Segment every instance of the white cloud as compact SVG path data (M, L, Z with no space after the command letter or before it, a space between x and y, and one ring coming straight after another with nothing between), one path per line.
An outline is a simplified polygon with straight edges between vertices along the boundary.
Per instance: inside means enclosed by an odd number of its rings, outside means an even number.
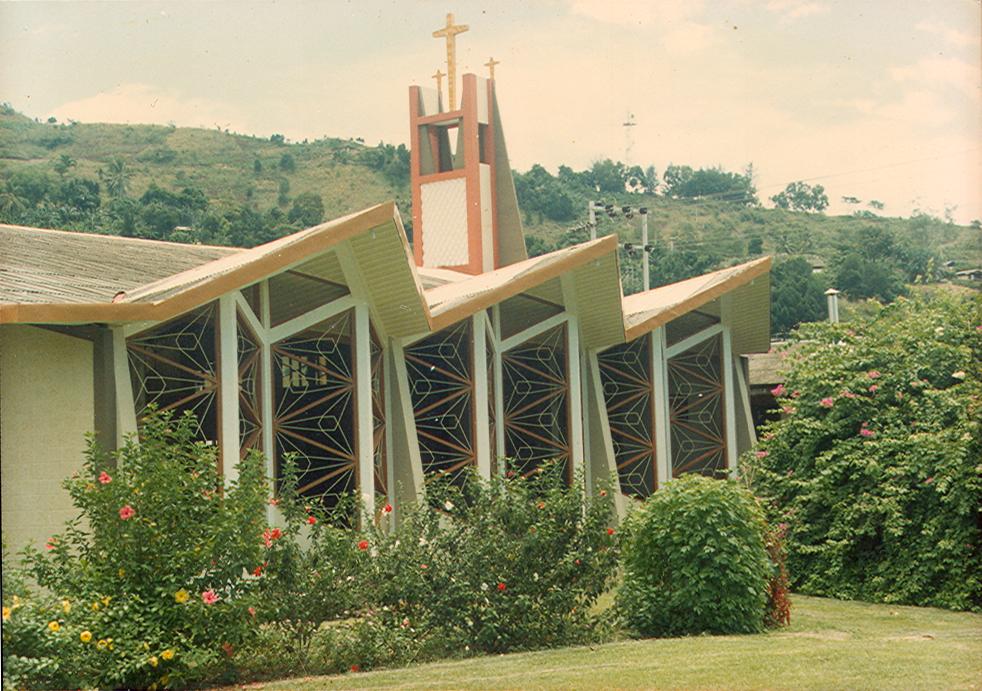
M124 123L132 124L173 122L177 125L210 128L217 127L239 131L247 131L247 123L236 110L227 103L196 97L188 97L172 89L165 89L149 84L131 83L120 85L110 90L57 106L51 111L61 120L72 119L85 122Z
M673 54L690 54L700 52L711 46L717 38L715 27L698 20L703 13L703 3L698 1L688 2L679 2L663 0L643 2L621 2L610 0L573 0L570 9L572 14L603 23L655 32L653 38Z
M924 20L915 25L916 30L917 29L940 37L950 44L959 47L967 47L979 44L979 37L968 32L960 31L939 22Z
M971 98L978 99L982 90L982 70L980 66L949 57L931 57L924 58L913 64L892 68L889 75L896 81L926 86L946 85L959 91Z
M811 0L770 0L766 6L769 11L780 14L784 19L796 19L804 17L826 13L830 11L830 6L821 2L815 2Z

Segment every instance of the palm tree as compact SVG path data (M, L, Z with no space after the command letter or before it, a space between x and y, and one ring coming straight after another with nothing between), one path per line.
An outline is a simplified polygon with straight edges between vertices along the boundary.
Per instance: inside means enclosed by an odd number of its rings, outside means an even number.
M128 191L129 172L124 161L118 157L114 157L110 162L105 172L101 168L98 175L105 185L108 193L113 197L125 197Z
M61 154L58 160L54 164L54 169L62 178L70 168L76 167L77 161L67 154Z

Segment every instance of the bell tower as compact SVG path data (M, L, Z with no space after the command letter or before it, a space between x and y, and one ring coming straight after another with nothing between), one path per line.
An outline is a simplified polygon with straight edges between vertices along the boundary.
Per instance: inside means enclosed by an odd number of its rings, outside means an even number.
M456 93L455 36L467 30L466 25L453 25L453 15L448 15L446 27L434 33L435 37L446 38L448 46L448 90L450 99L444 111L441 72L437 72L438 89L410 86L411 163L411 182L413 213L413 247L417 266L451 269L477 275L527 258L514 185L500 122L493 78L485 79L472 74L463 75L460 105L455 104Z

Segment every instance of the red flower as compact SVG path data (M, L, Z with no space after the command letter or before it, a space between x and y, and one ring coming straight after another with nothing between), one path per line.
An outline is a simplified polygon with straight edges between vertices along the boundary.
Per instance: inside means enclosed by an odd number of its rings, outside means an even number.
M759 450L755 452L755 457L759 459L761 459L766 458L769 454L769 452L764 450Z
M119 516L121 520L128 520L135 515L135 511L130 505L126 505L119 510Z
M779 397L785 394L785 388L783 384L779 384L771 390L771 394L775 397Z
M112 478L106 471L102 471L98 477L99 482L104 485L108 484L112 482Z
M578 567L582 563L580 559L576 559L575 562L575 563Z
M234 648L232 644L228 642L222 643L222 648L227 657L231 658L234 654Z
M275 528L271 531L271 535L270 535L273 540L276 540L282 537L282 533L280 529L279 528Z
M599 496L602 497L606 497L607 495L607 491L603 489L602 488L599 492Z
M541 501L537 503L537 507L540 511L541 510L545 509L546 505L544 501Z
M250 606L248 609L250 616L255 617L256 615L256 610L254 606Z
M505 474L506 478L513 478L515 475L514 471L510 470L508 470Z
M50 537L46 543L45 548L49 551L54 549L58 540L54 537Z
M504 582L499 582L497 586L498 591L502 592L506 590L507 586Z
M364 551L368 549L369 547L369 542L366 540L360 540L362 541L358 542L357 546L359 550Z
M875 370L871 370L867 372L867 377L870 379L874 379L878 378L882 375L879 371Z
M879 388L880 387L876 384L872 384L868 389L870 393L875 393Z
M275 497L269 499L269 505L274 506L278 506L279 502L279 499Z
M387 503L383 508L383 512L387 514L392 512L393 508L391 504Z
M258 577L262 574L263 570L268 566L268 562L264 562L256 567L253 571L253 575Z
M208 589L201 593L201 598L203 602L207 605L215 604L219 600L219 596L212 589Z
M830 397L826 397L820 400L820 406L827 408L832 408L834 405L834 398Z
M421 570L426 570L428 569L428 565L426 564L421 564L420 567Z
M309 525L313 525L317 523L317 520L315 516L311 515L307 517L307 522Z
M933 476L928 476L924 481L925 484L929 484L933 483L934 480Z
M357 664L353 664L352 666L351 664L350 671L353 673L357 673L361 671L360 668L361 667Z
M607 531L608 536L611 536L615 534L615 530L612 528L608 528Z

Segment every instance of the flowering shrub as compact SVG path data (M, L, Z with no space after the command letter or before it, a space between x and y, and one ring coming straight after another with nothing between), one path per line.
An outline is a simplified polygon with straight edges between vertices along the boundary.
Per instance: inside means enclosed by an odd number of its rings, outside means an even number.
M494 479L486 483L471 477L462 488L436 480L428 488L429 502L407 511L400 526L389 534L373 535L373 586L379 615L392 626L411 630L427 647L444 647L449 653L493 652L563 645L591 639L597 630L590 607L610 585L617 565L619 536L608 526L613 517L613 504L607 496L592 497L585 507L577 483L567 488L557 467L528 478ZM433 502L442 507L441 513L428 508Z
M940 294L928 298L900 299L867 321L844 324L808 324L798 331L788 358L787 378L778 400L786 415L765 428L758 452L747 457L745 470L775 518L790 525L787 544L792 583L801 592L838 597L978 610L982 607L982 556L979 515L982 498L982 386L979 367L982 362L982 313L978 297L973 300Z
M352 497L343 499L332 516L325 516L296 493L295 470L292 460L287 460L280 494L276 501L284 520L283 529L267 528L263 535L264 554L252 572L259 577L260 601L256 608L258 620L283 630L290 639L296 669L307 671L313 634L324 622L352 618L365 608L369 597L367 576L370 556L367 552L368 541L353 529L340 527L346 517L357 514L351 510Z
M765 522L759 504L746 488L731 480L716 480L689 473L667 484L630 515L625 525L624 578L617 599L617 606L628 626L643 636L666 636L702 633L753 633L763 629L767 607L767 588L774 570L765 549Z
M9 630L4 622L4 671L17 686L110 687L184 686L196 680L219 678L254 629L249 610L253 585L244 575L261 560L266 490L261 457L252 455L239 465L239 480L223 490L217 471L215 449L193 441L193 420L158 416L145 422L140 443L131 440L111 458L90 444L82 471L65 484L81 516L60 535L52 536L44 553L35 551L28 556L31 575L54 599L36 598L28 608L33 618L25 627ZM10 621L20 620L22 612L14 612Z

